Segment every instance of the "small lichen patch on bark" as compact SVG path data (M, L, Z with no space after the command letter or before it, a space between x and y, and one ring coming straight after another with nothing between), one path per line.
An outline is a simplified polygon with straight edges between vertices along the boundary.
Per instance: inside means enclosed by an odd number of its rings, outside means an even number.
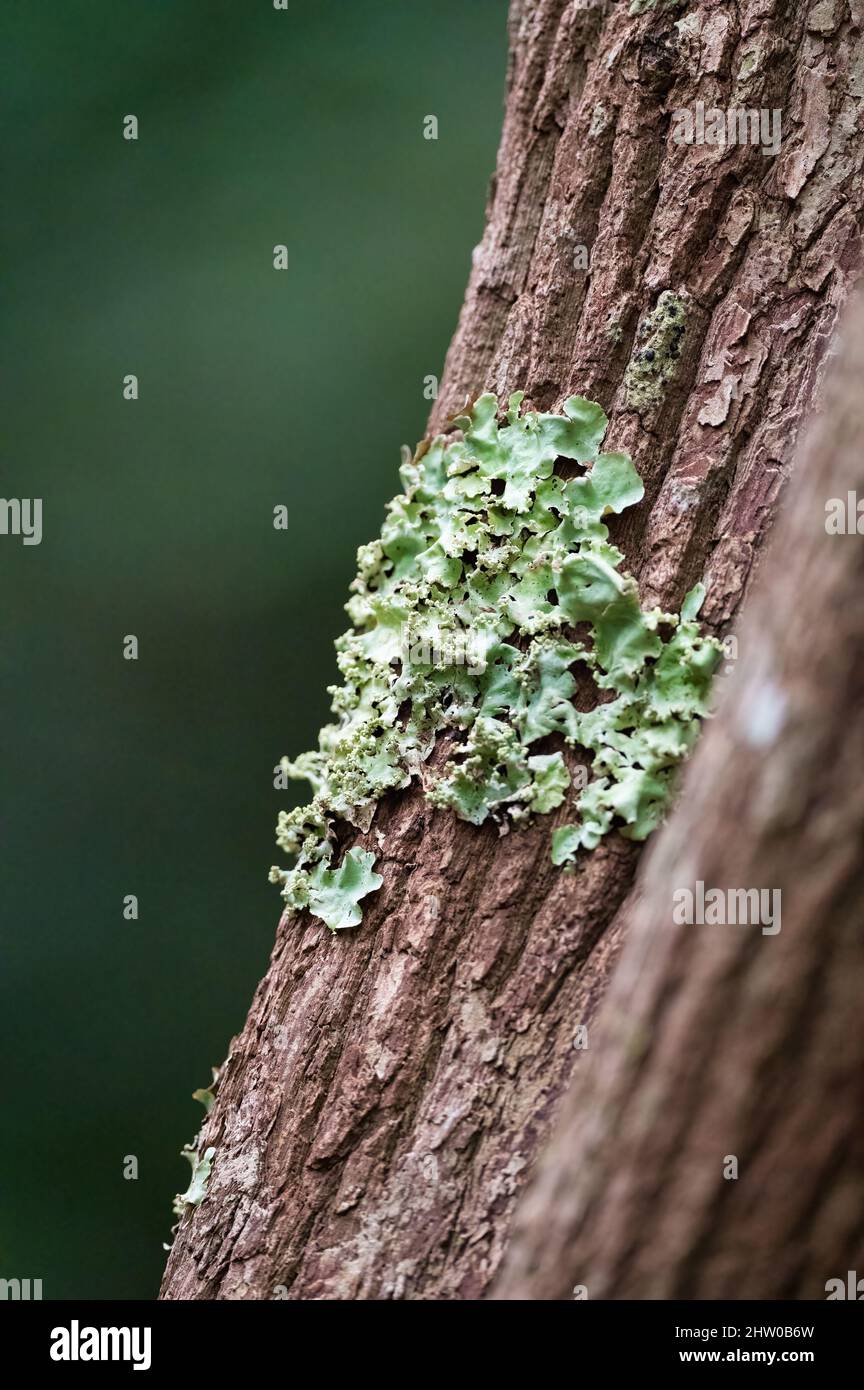
M667 290L661 293L655 307L643 319L637 331L635 347L623 381L627 406L637 411L646 410L657 406L663 398L667 384L677 372L686 319L686 304L683 298Z
M821 34L832 34L837 27L838 23L838 7L837 0L820 0L810 11L807 18L807 30Z
M198 1207L207 1194L213 1159L216 1151L214 1147L208 1147L202 1155L191 1145L186 1145L182 1151L183 1156L187 1158L192 1168L192 1173L189 1185L185 1192L175 1195L173 1210L176 1216L182 1217L189 1207Z

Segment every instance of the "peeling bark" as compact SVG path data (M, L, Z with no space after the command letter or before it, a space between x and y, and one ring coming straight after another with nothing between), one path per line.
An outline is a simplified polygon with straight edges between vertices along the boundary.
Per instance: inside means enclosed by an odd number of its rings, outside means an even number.
M710 588L703 616L721 634L734 619L777 507L800 424L818 403L826 348L861 261L864 52L861 0L831 6L763 0L743 4L705 3L630 16L625 5L579 0L514 0L505 123L488 215L430 428L439 430L467 395L525 389L529 406L554 409L573 391L597 399L611 417L606 447L628 450L646 482L646 503L610 529L649 601L672 608L700 575ZM614 836L565 876L549 864L550 831L565 812L503 839L428 809L416 787L384 801L363 844L376 850L385 886L366 903L362 928L335 937L307 919L282 920L269 969L229 1055L201 1141L217 1148L209 1196L179 1230L162 1289L165 1298L269 1298L281 1284L292 1298L478 1298L487 1290L502 1258L513 1211L574 1068L574 1029L591 1021L619 948L638 848ZM670 113L696 102L782 109L786 134L776 160L749 146L677 145L669 139ZM640 325L668 289L688 304L682 351L654 403L634 408L624 381ZM591 274L576 268L578 245L591 249Z
M864 605L864 536L826 534L826 502L853 490L864 500L864 300L831 380L830 405L802 460L790 500L742 627L740 664L688 771L681 801L647 858L643 892L632 916L625 948L576 1087L519 1214L496 1295L503 1298L569 1298L578 1283L594 1298L825 1298L826 1282L860 1266L864 1228L864 1045L862 900L864 896ZM751 925L673 925L673 890L696 884L770 888L783 905L779 933ZM738 1178L723 1176L730 1157L737 1158Z

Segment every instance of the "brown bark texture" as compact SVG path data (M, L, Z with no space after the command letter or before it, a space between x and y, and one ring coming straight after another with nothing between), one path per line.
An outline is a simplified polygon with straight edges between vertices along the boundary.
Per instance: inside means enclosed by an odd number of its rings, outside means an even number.
M513 1299L568 1298L578 1284L593 1298L825 1298L827 1282L861 1266L864 1241L864 938L861 917L864 898L864 535L826 533L826 501L864 495L864 300L860 300L830 377L825 412L807 448L740 632L739 664L690 767L679 804L648 856L624 949L578 1079L519 1213L495 1295ZM781 908L779 932L754 925L673 924L673 891L707 886L769 889Z
M610 530L649 602L674 607L701 575L709 590L703 615L711 631L725 633L735 616L783 490L800 424L818 403L826 349L861 260L863 45L861 0L674 4L631 16L626 5L577 0L514 0L505 120L486 222L429 430L440 429L469 395L524 389L528 405L552 409L574 392L599 400L611 418L605 447L629 451L646 483L646 501ZM578 1059L574 1030L590 1023L619 949L639 848L614 835L565 875L549 863L550 833L562 813L504 838L429 809L417 787L384 800L362 845L375 849L385 885L365 903L362 927L335 936L309 918L282 918L270 965L224 1068L200 1141L216 1148L209 1195L181 1224L163 1283L163 1298L267 1299L279 1288L295 1299L472 1299L484 1296L501 1262L513 1213ZM782 111L783 145L775 158L750 145L677 144L671 137L671 112L696 103ZM644 342L636 332L666 289L685 303L684 340L641 397L628 386L627 368Z

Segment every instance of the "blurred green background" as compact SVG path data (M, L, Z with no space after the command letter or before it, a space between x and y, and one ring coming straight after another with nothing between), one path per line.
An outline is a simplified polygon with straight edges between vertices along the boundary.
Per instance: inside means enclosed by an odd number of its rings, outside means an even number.
M298 797L272 788L276 759L314 745L336 673L332 650L358 545L378 533L384 503L397 489L398 447L424 433L423 376L440 373L477 241L499 133L506 57L506 0L293 0L285 13L266 0L5 0L3 11L5 170L2 496L44 498L43 544L0 535L0 688L2 692L2 913L0 1277L42 1278L44 1298L155 1297L171 1223L170 1200L190 1176L179 1151L201 1122L191 1092L224 1057L268 960L281 901L267 879L277 810ZM272 246L289 246L289 270L273 270ZM139 375L140 399L122 399L125 374ZM139 895L139 921L123 920L123 897ZM124 635L138 635L139 661L122 659ZM122 118L139 118L138 142L122 139ZM423 139L424 115L438 115L438 142ZM124 1156L138 1156L139 1180L123 1180ZM272 528L277 504L289 510L288 532Z

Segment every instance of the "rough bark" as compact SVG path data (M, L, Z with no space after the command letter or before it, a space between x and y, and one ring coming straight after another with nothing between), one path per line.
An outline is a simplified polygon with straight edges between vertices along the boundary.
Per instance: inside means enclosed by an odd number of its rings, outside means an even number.
M864 934L860 928L864 888L864 706L864 535L827 535L825 503L853 491L864 500L864 306L862 300L831 381L826 413L810 443L740 632L740 665L691 764L680 803L648 857L641 896L584 1067L519 1214L497 1293L502 1298L566 1298L578 1284L599 1298L824 1298L827 1281L860 1267L864 1230ZM781 927L775 935L752 925L673 925L673 891L701 881L707 886L768 888L781 894ZM738 1179L723 1176L730 1155L738 1158Z
M554 407L573 391L598 399L611 417L608 446L629 450L647 483L646 503L614 533L650 601L675 606L694 579L706 575L708 624L722 632L734 617L777 506L800 423L817 401L825 351L861 255L861 14L830 0L808 19L808 3L696 4L679 26L675 9L630 16L623 4L516 0L511 12L511 57L504 128L487 220L430 429L480 389L526 389L529 405ZM333 937L316 923L282 919L270 967L229 1057L202 1140L218 1150L208 1198L180 1229L162 1288L166 1298L268 1298L282 1284L292 1298L477 1298L485 1292L499 1265L514 1207L574 1067L574 1028L591 1020L619 946L638 850L614 836L566 876L549 863L550 821L503 839L430 811L415 788L383 803L368 837L385 880L357 931ZM639 412L629 404L623 381L639 322L665 288L681 294L688 304L684 349L657 405ZM670 112L698 100L782 109L787 134L776 160L746 146L677 145L669 139ZM591 249L591 274L578 269L577 246ZM748 54L749 77L732 81Z

